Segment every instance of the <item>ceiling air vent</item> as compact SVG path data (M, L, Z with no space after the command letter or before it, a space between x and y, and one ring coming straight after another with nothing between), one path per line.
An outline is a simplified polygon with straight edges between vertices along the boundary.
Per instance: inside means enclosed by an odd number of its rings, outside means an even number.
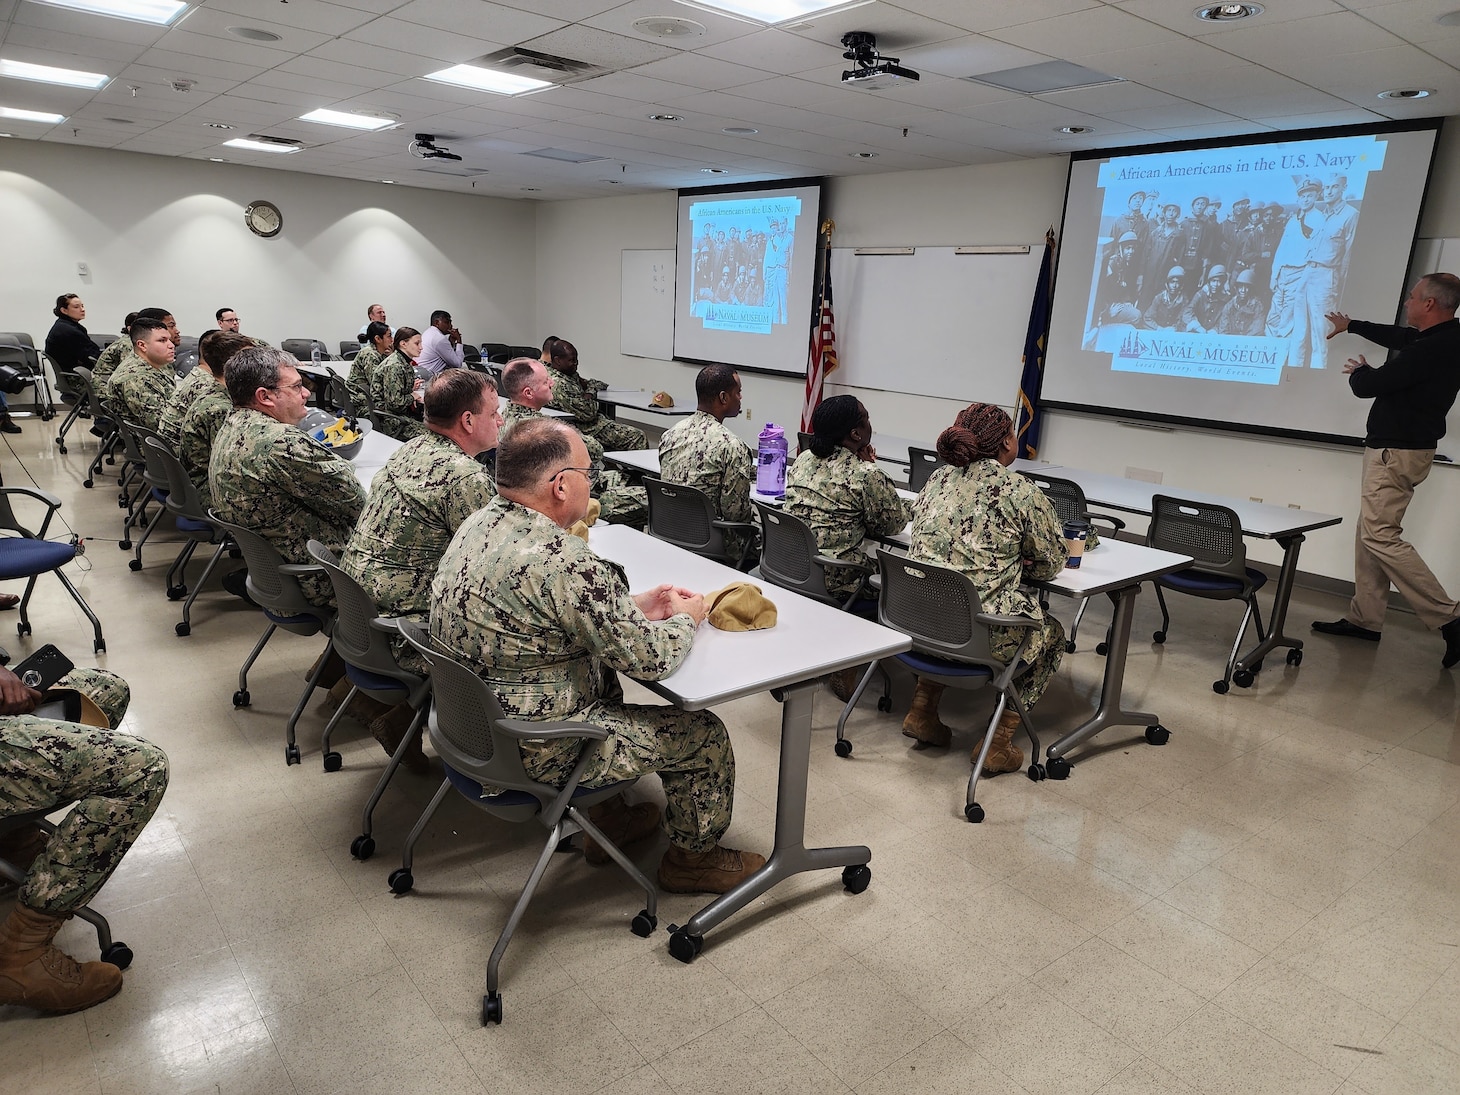
M602 74L608 70L599 65L520 47L510 47L469 62L473 66L489 68L561 84L573 82Z
M488 170L484 168L478 168L463 164L438 161L432 161L419 166L415 170L428 173L468 178L473 178L487 174Z

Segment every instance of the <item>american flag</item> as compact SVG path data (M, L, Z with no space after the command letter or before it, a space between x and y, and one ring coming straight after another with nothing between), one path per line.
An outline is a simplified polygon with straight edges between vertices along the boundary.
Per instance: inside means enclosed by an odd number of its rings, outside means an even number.
M802 432L811 433L811 419L823 396L823 384L826 377L838 367L832 297L830 231L826 235L826 242L819 311L819 321L812 331L801 427Z

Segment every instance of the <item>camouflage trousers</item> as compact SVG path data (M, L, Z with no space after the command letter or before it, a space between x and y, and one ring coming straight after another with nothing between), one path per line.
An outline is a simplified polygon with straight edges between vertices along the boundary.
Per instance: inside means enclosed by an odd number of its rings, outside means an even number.
M1030 668L1014 677L1013 682L1026 709L1032 709L1040 698L1059 667L1065 648L1065 633L1060 622L1052 616L1046 615L1040 628L1036 629L1022 657ZM990 631L990 649L996 658L1006 661L1014 656L1028 629L992 627Z
M406 442L424 434L426 430L421 422L409 417L376 410L373 417L376 427L388 436Z
M718 717L708 711L690 713L671 706L633 705L601 699L570 718L601 727L610 732L585 770L580 786L592 788L657 772L666 794L665 827L673 844L692 854L712 849L730 825L735 777L734 755L726 729ZM531 778L554 786L565 783L581 751L580 739L545 743L527 742L520 746L525 769Z
M597 479L594 496L599 500L601 508L600 518L608 523L629 525L642 530L647 522L647 495L644 487L630 485L620 472L609 470L600 473Z
M644 432L637 427L601 415L594 423L588 426L574 422L580 432L595 439L605 451L622 451L648 448L647 438Z
M25 715L0 717L0 818L75 804L32 867L19 893L20 902L38 911L61 914L88 904L109 877L154 813L167 786L168 764L163 750L142 739L120 732ZM76 670L60 680L57 687L72 688L89 697L116 726L125 714L130 690L121 678L101 670Z

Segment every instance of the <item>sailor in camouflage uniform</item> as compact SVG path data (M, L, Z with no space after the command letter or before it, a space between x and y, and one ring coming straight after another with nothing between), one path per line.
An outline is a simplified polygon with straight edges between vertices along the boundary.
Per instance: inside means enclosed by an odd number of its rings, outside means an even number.
M809 450L802 452L787 471L784 510L807 523L815 535L820 553L851 563L867 563L864 540L898 533L911 518L911 508L885 473L877 466L871 444L872 428L867 410L855 396L841 395L824 400L814 412L811 426L815 438ZM831 570L825 575L828 591L838 596L849 596L859 585L859 577L851 572Z
M142 319L133 324L130 335L136 353L133 358L124 360L107 384L104 397L108 406L124 421L156 432L163 412L176 387L176 379L172 366L176 349L162 321Z
M401 327L394 334L394 351L372 368L370 381L372 401L378 427L388 435L403 441L408 441L426 432L418 420L420 411L415 396L417 380L413 361L421 349L421 335L411 327Z
M1047 580L1060 572L1068 558L1061 523L1043 492L1027 478L1008 469L1018 449L1012 423L1006 413L994 405L975 403L964 409L937 440L938 455L949 465L934 471L915 503L909 556L963 571L974 584L985 613L1026 616L1041 621L1022 657L1030 668L1013 679L1027 710L1036 704L1060 664L1065 642L1060 622L1042 611L1036 596L1021 589L1021 582ZM913 705L903 727L904 734L932 744L948 744L949 731L936 717L942 686L920 679ZM1024 754L1011 741L1020 719L1015 710L1004 711L985 762L984 774L1020 770ZM1025 628L990 628L990 650L999 659L1011 659L1028 633Z
M0 667L0 818L42 810L49 812L76 803L51 836L35 826L14 830L5 838L5 857L29 868L14 908L0 930L0 1005L20 1005L51 1012L78 1011L108 998L121 988L121 970L107 962L78 963L51 943L66 919L96 895L152 816L168 783L167 758L159 748L130 734L30 715L42 697L7 670ZM130 693L123 679L101 670L75 669L53 687L74 690L91 699L115 728L125 715Z
M346 386L358 414L364 414L370 403L374 372L384 357L392 353L394 348L394 337L388 324L381 322L371 322L365 329L366 338L360 349L351 362Z
M673 425L659 440L660 477L664 482L688 485L706 493L719 520L748 523L754 517L749 495L754 477L754 460L750 447L723 425L725 419L741 413L741 381L731 365L717 364L704 367L696 377L697 412ZM724 533L725 551L732 562L751 557L755 534L727 529Z
M436 647L478 670L510 717L534 721L583 721L610 731L607 740L586 746L594 752L581 783L589 788L658 772L668 801L664 820L672 843L658 870L661 885L675 892L722 892L765 863L761 856L723 848L717 843L730 823L734 784L734 757L723 723L710 712L687 713L669 705L625 705L615 672L650 681L669 676L685 658L706 612L702 596L666 585L632 597L621 569L597 556L589 545L565 530L584 516L589 502L587 451L580 436L564 424L546 419L521 422L499 445L497 456L498 497L461 526L444 556L432 585L431 630ZM519 748L528 775L544 783L562 784L585 746L581 739L523 742ZM648 834L636 813L625 840ZM653 818L642 803L634 811Z
M627 524L643 530L647 518L647 496L644 488L630 483L620 471L605 469L603 446L594 438L579 431L589 454L592 471L592 494L600 503L600 518L608 523ZM550 404L555 386L554 375L541 361L529 358L516 358L506 364L502 372L503 392L509 399L505 420L507 430L522 421L543 417L541 408Z
M162 321L167 327L175 346L180 343L181 337L173 316L167 310L159 308L145 308L127 316L121 337L106 346L99 355L92 371L93 391L100 395L105 394L105 384L124 360L137 357L129 332L132 325L137 319L153 319Z
M554 381L551 407L569 413L578 432L596 439L604 451L623 451L648 448L647 438L640 428L604 416L596 394L608 387L603 382L584 377L579 373L577 349L565 340L557 340L550 346L551 362L549 373Z
M254 340L248 336L216 332L206 333L200 341L198 364L176 386L161 415L157 433L177 452L180 444L182 423L196 402L205 396L223 390L220 386L224 366L231 355L256 344Z
M364 506L365 494L350 463L329 451L296 427L306 413L306 390L290 355L272 349L254 348L233 355L225 369L225 379L234 408L215 438L208 472L213 506L221 518L257 532L275 548L286 562L308 563L307 541L314 538L339 554L349 537ZM326 576L308 575L299 578L305 595L314 605L333 606L333 592Z

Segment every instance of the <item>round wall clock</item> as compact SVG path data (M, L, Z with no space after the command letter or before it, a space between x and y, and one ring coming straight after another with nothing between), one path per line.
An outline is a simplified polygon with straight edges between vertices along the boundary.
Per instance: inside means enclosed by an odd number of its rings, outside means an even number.
M246 226L259 237L269 238L276 236L282 228L282 214L276 205L268 201L260 200L253 202L246 207L244 213Z

